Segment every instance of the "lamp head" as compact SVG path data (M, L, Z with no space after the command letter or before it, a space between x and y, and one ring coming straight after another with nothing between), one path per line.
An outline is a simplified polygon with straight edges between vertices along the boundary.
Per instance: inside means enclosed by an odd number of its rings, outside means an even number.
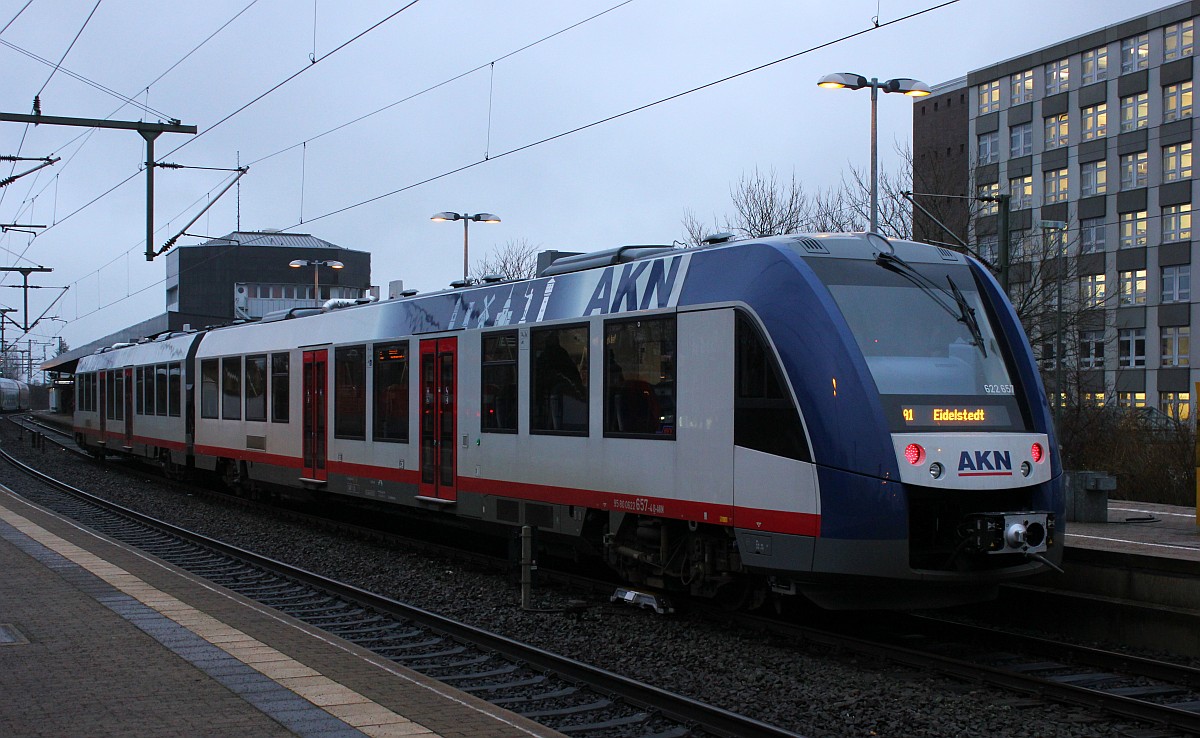
M293 260L289 263L289 267L294 268L298 268L308 266L309 264L308 260L304 260L296 259L298 260Z
M501 222L500 218L496 215L489 213L480 213L472 216L470 219L477 222L493 223L497 223Z
M327 266L333 269L340 269L344 268L344 264L342 262L335 260L331 260L323 263Z
M833 73L825 75L818 80L817 86L828 89L838 89L843 88L856 90L867 86L871 83L864 76L853 73L846 73Z
M914 97L921 97L931 94L929 86L925 83L921 81L909 78L897 78L886 81L881 87L884 91L890 93L901 93L907 96Z
M435 214L431 218L432 221L436 222L453 221L463 219L461 214L453 212L446 211Z

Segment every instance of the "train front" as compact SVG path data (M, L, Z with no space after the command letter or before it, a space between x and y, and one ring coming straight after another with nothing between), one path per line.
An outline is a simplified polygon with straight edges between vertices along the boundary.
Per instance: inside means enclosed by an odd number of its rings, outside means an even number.
M1061 471L1044 393L1029 346L1012 307L990 275L977 262L942 248L867 235L798 241L792 252L809 268L799 267L822 308L802 330L789 330L777 345L794 383L810 437L820 485L821 533L813 548L811 598L829 607L946 605L994 596L998 582L1034 573L1061 562L1063 546ZM873 579L872 586L834 586L846 577ZM813 362L813 343L822 343L825 356Z

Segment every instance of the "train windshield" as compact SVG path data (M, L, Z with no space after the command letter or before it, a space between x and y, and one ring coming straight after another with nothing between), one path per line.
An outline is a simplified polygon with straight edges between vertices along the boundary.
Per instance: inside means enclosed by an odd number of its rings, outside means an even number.
M1005 346L999 341L970 269L964 264L913 264L885 256L878 261L814 259L807 261L826 284L851 329L878 388L893 432L953 431L1023 431L1029 429Z

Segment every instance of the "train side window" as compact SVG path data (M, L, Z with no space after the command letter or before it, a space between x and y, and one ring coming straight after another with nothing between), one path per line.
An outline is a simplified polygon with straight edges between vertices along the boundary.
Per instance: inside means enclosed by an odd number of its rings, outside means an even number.
M609 321L605 325L604 358L604 427L606 436L625 436L673 439L675 430L676 320L674 316L660 318Z
M365 345L335 348L334 354L335 406L334 436L338 438L361 440L365 439L366 420L365 415L365 390L366 366Z
M145 383L145 371L146 367L140 366L135 368L135 415L146 415L145 402L145 394L146 390ZM153 406L152 406L149 414L153 414Z
M114 399L115 379L112 371L105 371L106 381L105 383L104 410L107 419L111 420L114 419Z
M531 371L530 428L532 432L548 432L581 435L588 434L588 325L533 329L530 336L534 359Z
M271 354L271 400L272 404L271 417L272 422L280 422L285 423L289 422L289 355L285 353Z
M110 383L113 387L113 413L112 417L116 420L121 421L125 420L125 374L124 370L118 369L112 373L114 381Z
M373 346L375 355L373 369L373 437L375 441L409 442L409 359L407 342L386 343Z
M206 359L201 361L201 418L214 419L219 418L219 408L220 404L218 387L220 372L218 359Z
M797 411L788 392L775 356L754 324L743 315L739 314L736 325L735 410L734 428L735 444L762 452L804 461L811 461L807 439Z
M238 357L226 357L222 359L222 388L221 415L224 420L240 420L241 414L242 358Z
M517 433L518 336L516 331L503 331L484 334L482 338L481 373L481 431Z
M161 364L153 367L154 375L154 381L153 385L155 398L154 405L155 414L159 416L167 416L169 412L168 364ZM147 402L149 407L150 400L148 398ZM148 366L148 373L150 369Z
M168 414L172 417L181 417L182 395L182 367L180 362L176 362L168 364Z
M266 401L267 367L267 359L266 354L247 356L245 370L245 419L249 421L266 421L267 417Z

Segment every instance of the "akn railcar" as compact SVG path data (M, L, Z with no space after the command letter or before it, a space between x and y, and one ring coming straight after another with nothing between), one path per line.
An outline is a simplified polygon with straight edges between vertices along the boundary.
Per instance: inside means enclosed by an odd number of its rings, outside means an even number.
M540 529L542 541L568 542L603 557L630 582L713 597L803 593L826 607L868 607L940 604L984 598L1002 581L1038 572L1062 559L1063 494L1045 394L1019 320L997 284L978 262L943 248L863 234L816 234L742 240L689 250L636 246L558 259L533 280L485 283L438 293L326 310L296 310L249 324L169 336L84 357L78 366L75 429L79 444L99 454L115 452L156 460L169 471L208 470L243 488L290 489L369 500L497 531L526 524Z

